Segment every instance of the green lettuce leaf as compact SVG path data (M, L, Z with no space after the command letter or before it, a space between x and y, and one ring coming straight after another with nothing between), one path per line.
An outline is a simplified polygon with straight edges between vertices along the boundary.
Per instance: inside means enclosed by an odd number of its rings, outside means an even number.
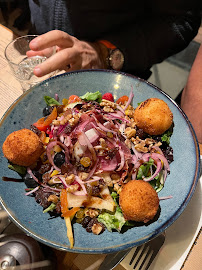
M96 92L88 92L84 95L79 97L82 99L88 101L92 101L90 100L95 101L96 101L100 103L102 99L102 94L98 91Z
M161 171L154 179L149 182L156 191L157 193L161 191L163 189L164 185L163 180L164 182L163 177L163 172Z
M112 192L111 195L115 202L117 206L116 205L116 209L115 213L111 213L105 212L99 215L98 217L98 221L104 224L108 230L109 231L111 232L114 229L120 232L123 226L125 225L126 221L119 206L118 205L117 201L119 197L119 196L116 192Z
M173 133L173 131L171 127L170 129L165 132L161 137L162 142L166 142L169 146L170 142L170 139Z
M60 105L60 103L55 99L49 96L44 96L44 99L47 105L51 106L52 105Z
M27 170L26 169L25 167L13 164L9 164L8 167L10 169L17 172L19 175L25 175Z
M116 212L113 214L111 214L106 212L98 216L98 221L104 224L108 230L109 231L111 232L114 229L120 232L122 228L126 221L124 217L123 216L122 212L121 212L119 207L117 205Z

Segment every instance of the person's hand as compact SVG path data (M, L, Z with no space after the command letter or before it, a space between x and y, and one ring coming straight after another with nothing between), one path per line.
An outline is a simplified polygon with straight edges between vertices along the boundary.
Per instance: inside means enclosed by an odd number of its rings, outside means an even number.
M46 60L46 61L35 67L34 72L36 76L40 77L57 70L61 70L70 71L82 69L89 69L104 68L104 64L100 53L99 48L96 44L81 41L74 37L62 31L54 30L37 37L30 42L30 51L26 54L30 57L36 55L43 55L43 51L51 47L56 46L56 53Z

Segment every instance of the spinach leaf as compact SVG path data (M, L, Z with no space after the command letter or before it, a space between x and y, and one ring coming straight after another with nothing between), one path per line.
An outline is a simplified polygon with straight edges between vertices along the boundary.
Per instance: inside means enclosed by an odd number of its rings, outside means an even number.
M54 105L60 105L60 103L55 99L49 96L44 96L44 99L47 105L51 106Z

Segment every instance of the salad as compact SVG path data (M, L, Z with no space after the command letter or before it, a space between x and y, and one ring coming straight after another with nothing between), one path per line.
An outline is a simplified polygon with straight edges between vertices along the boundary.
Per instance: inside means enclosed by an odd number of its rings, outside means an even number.
M53 97L45 96L46 106L43 111L43 116L30 126L30 130L40 139L40 150L32 152L32 156L35 160L29 165L12 160L8 156L6 140L3 147L4 156L9 160L9 168L18 172L22 177L27 186L26 191L26 196L33 196L37 202L43 207L43 212L52 215L58 215L64 218L67 228L67 235L72 249L74 243L72 222L77 222L90 233L99 234L106 229L110 231L114 230L121 231L124 226L134 226L136 219L128 220L124 214L119 201L119 197L123 189L132 180L142 180L150 184L157 194L164 186L167 175L170 170L170 164L173 160L173 152L169 142L173 131L173 120L160 133L153 131L149 133L134 115L137 108L141 110L141 119L144 114L142 110L149 103L141 100L136 109L132 106L133 94L131 90L130 96L123 96L115 101L111 92L103 95L99 92L92 93L88 92L82 96L72 95L60 102L58 96ZM21 140L26 131L22 129ZM38 144L32 147L39 148ZM33 153L37 153L35 158ZM170 198L169 196L161 199Z

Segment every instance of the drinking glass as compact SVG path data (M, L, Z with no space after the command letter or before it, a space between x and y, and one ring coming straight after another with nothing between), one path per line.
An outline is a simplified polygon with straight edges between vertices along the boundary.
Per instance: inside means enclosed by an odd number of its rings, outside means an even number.
M50 77L54 75L55 73L56 72L52 72L42 77L38 77L34 75L33 71L35 66L45 61L50 57L56 52L56 50L55 46L50 48L48 48L39 53L41 54L30 57L27 56L27 52L30 51L29 44L33 39L37 37L37 35L28 35L17 38L8 44L5 50L5 56L12 70L14 75L21 84L24 93L26 91L33 86Z

